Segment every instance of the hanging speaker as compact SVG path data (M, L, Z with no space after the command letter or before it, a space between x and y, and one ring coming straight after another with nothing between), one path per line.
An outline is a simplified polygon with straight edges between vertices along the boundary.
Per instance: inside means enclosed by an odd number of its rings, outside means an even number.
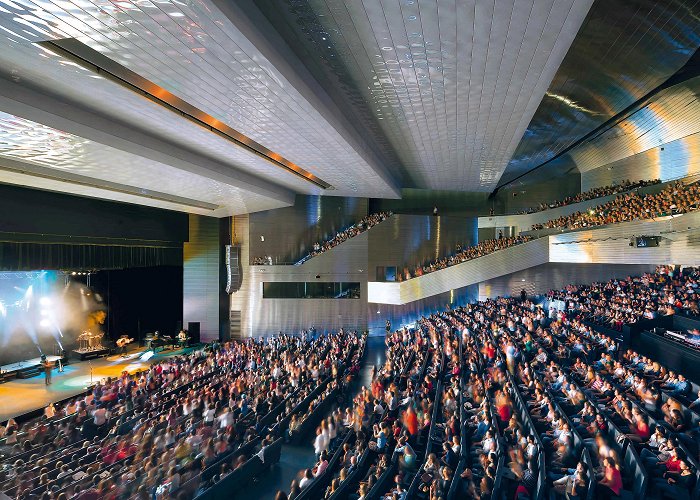
M225 259L227 276L225 292L231 294L239 290L242 283L242 273L240 257L241 253L241 244L225 245Z

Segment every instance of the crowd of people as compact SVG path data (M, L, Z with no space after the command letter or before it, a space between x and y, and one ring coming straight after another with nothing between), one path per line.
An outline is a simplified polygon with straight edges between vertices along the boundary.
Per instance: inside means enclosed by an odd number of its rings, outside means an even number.
M521 235L512 237L501 237L483 241L475 245L464 247L458 246L455 253L417 267L412 270L406 268L398 277L399 281L402 281L417 277L458 264L493 253L493 252L533 240L532 237L527 235Z
M340 231L332 237L324 241L314 243L310 252L297 262L298 265L311 258L331 249L343 242L366 231L376 225L382 222L391 216L393 212L380 212L366 216L351 226Z
M338 398L358 373L366 337L343 331L329 335L280 336L264 339L226 342L154 363L149 370L104 381L80 397L45 408L44 417L21 426L11 420L0 428L0 489L14 499L126 499L191 498L220 483L257 456L262 462L272 445L316 429L313 445L316 463L305 470L276 498L382 498L386 499L537 498L546 492L555 499L616 498L626 493L641 498L690 498L697 485L700 443L700 387L651 358L625 348L608 330L663 314L697 314L698 269L661 266L652 274L548 292L540 306L524 297L491 299L430 315L385 337L386 361L373 369L370 386L359 388L348 405Z
M563 301L567 310L576 312L589 321L620 331L625 324L633 324L643 319L652 320L658 317L671 315L678 311L690 316L699 316L698 297L700 282L700 272L695 268L686 268L681 272L668 266L659 266L655 273L646 273L641 276L624 279L612 279L604 283L595 283L588 285L570 285L561 290L553 290L548 293L548 299Z
M656 194L640 194L636 192L629 192L618 195L615 199L585 211L580 211L541 223L532 225L532 230L539 230L549 228L564 228L571 229L584 228L630 221L640 219L647 219L685 213L695 210L700 202L700 185L696 182L688 184L678 181L670 184L660 192Z
M436 313L419 321L414 331L404 328L386 335L386 363L374 372L371 385L360 390L351 407L336 409L318 429L314 447L318 462L292 483L289 491L279 491L277 499L295 498L328 474L319 498L399 499L496 498L619 498L625 494L642 498L692 498L697 484L700 443L700 391L685 378L648 357L623 348L619 341L598 329L597 317L613 317L622 305L631 308L621 320L624 325L636 321L648 311L692 314L698 271L693 268L680 269L661 266L656 273L588 286L569 287L547 294L545 305L536 305L525 297L494 299Z
M121 499L190 498L216 484L256 455L262 460L273 441L284 437L288 421L299 408L299 402L315 397L301 412L316 405L319 397L331 393L333 388L345 383L344 377L357 368L366 337L342 331L305 340L300 337L281 335L275 338L217 343L183 356L172 357L151 366L149 370L104 381L82 396L58 405L50 405L41 419L22 426L12 419L2 426L0 489L13 499Z
M521 212L523 214L528 213L533 213L569 205L602 197L609 196L629 191L636 189L661 184L661 179L655 179L651 180L643 180L635 181L625 180L618 184L611 185L593 188L587 191L579 193L573 196L569 196L563 199L540 204L539 206L530 208Z

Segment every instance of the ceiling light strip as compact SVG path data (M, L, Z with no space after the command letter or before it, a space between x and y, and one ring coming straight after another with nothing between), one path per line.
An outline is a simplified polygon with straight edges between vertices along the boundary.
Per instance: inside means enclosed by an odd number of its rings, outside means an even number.
M113 192L175 204L185 207L209 210L213 211L219 208L219 205L168 194L136 187L103 180L94 179L90 177L27 163L9 158L1 158L0 163L0 171L11 172L36 177Z
M267 148L189 103L183 100L156 84L134 72L86 45L74 38L66 38L36 43L46 49L66 58L102 76L108 77L112 80L191 121L223 137L241 147L301 178L324 189L329 189L331 185L287 159Z

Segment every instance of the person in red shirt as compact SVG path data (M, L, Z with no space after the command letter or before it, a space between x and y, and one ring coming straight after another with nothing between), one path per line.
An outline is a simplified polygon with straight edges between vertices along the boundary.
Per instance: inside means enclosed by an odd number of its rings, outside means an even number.
M636 442L647 442L651 435L651 431L648 423L646 419L643 415L639 415L636 420L636 423L630 426L633 431L633 434L628 434L628 438Z
M412 437L416 437L418 430L418 422L417 415L415 411L412 406L409 406L404 417L404 424L407 430Z
M618 466L611 457L606 457L603 462L604 468L604 477L597 484L596 488L597 498L607 499L612 498L619 497L622 489L622 477Z

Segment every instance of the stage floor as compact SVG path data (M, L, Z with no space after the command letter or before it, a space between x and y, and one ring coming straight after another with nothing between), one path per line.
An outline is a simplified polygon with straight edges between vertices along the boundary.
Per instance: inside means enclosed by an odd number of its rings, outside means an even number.
M127 359L117 355L85 361L73 361L65 367L65 371L60 374L56 368L52 375L52 384L46 387L43 374L27 379L18 379L0 384L0 422L36 409L45 407L51 402L60 400L83 393L91 380L90 369L92 365L92 380L97 381L108 376L118 376L125 370L132 372L136 370L149 367L153 362L190 351L194 348L161 351L147 361L140 360L140 355L144 352L144 348L138 348L128 351Z

